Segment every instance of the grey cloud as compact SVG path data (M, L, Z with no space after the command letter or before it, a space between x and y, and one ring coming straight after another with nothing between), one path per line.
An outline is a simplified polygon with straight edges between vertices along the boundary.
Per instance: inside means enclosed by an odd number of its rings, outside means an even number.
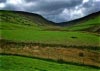
M63 8L69 8L73 7L82 3L82 0L61 0L63 1L56 0L52 1L54 0L43 0L45 1L41 0L37 1L39 0L36 1L37 5L33 8L34 7L30 7L28 10L34 11L35 10L39 11L37 10L48 11L46 12L50 11L48 12L55 10L57 10Z
M6 0L0 0L0 3L2 3L6 2Z
M40 0L24 0L27 2L33 2L38 1Z
M83 4L81 8L82 8L82 7L86 9L84 12L85 16L86 15L90 14L94 12L100 11L100 2L96 2L95 0L89 0L89 2Z
M19 10L19 7L17 7L12 5L8 5L4 8L2 9L7 10Z

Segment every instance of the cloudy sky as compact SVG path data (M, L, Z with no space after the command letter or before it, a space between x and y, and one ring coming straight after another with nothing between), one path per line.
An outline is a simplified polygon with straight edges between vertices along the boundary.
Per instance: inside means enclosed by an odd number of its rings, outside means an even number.
M0 0L0 10L11 10L24 11L28 12L37 13L43 16L47 19L55 22L63 22L68 21L79 18L85 16L94 12L100 11L100 0Z

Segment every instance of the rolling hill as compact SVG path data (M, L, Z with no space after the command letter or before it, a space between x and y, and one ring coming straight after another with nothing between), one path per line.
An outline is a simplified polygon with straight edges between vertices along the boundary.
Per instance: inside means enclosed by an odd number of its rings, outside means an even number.
M69 26L68 25L64 26L57 25L56 23L49 21L43 18L43 17L36 14L29 13L25 12L13 11L2 11L4 10L0 11L0 27L2 34L1 32L2 37L1 38L3 39L15 41L29 42L38 43L53 44L69 46L91 46L96 47L94 46L98 47L99 45L99 44L98 40L99 36L96 36L100 34L97 34L97 35L91 33L90 34L88 33L84 33L80 31L88 31L95 32L99 32L100 27L100 23L99 18L100 18L99 14L100 12L94 13L92 16L92 14L88 16L78 20L73 21L69 24L74 24ZM30 37L28 36L29 34L30 36ZM27 36L24 36L25 35ZM59 38L60 37L62 38ZM84 39L85 38L87 39Z
M95 13L87 16L83 18L75 20L68 22L60 23L56 23L49 21L45 19L41 16L36 14L24 12L16 11L7 11L1 10L0 13L0 50L0 54L4 53L5 54L11 54L29 56L42 58L47 59L51 59L55 61L63 61L68 62L81 64L86 65L95 66L100 68L100 39L100 32L99 34L100 28L100 12ZM26 58L25 60L27 61Z
M1 18L0 22L4 24L0 24L1 26L0 28L5 29L26 29L41 30L48 30L59 31L57 30L66 31L82 31L95 32L99 33L100 29L100 12L98 12L94 13L82 18L70 21L69 22L57 23L52 22L45 19L41 16L37 14L30 13L18 11L7 11L1 10L0 13L0 20Z
M61 27L62 29L60 30L71 31L83 31L96 33L100 33L100 10L99 12L93 13L87 16L83 17L79 19L76 19L71 21L59 23L53 23L55 24L63 27Z
M59 28L59 27L54 25L53 22L49 21L45 19L41 16L37 14L30 13L18 11L8 11L0 10L0 23L1 27L0 28L3 29L28 29L39 30L48 29L52 29Z
M91 14L82 18L68 22L65 22L64 24L69 24L67 23L72 24L67 27L69 28L64 27L67 29L65 30L76 31L83 31L94 32L98 32L99 34L100 28L100 12L96 12L96 13ZM63 23L62 23L62 24L63 24Z

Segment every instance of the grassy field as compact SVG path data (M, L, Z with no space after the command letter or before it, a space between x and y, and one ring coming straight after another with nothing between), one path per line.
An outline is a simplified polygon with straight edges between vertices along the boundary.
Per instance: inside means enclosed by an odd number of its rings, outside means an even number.
M30 47L26 43L38 43L58 45L63 45L69 47L74 47L67 51L66 51L70 57L72 56L75 57L78 56L76 60L77 62L79 57L80 56L84 61L84 58L86 56L86 64L88 65L88 60L89 58L91 63L91 61L95 63L95 61L100 61L96 59L100 57L97 56L100 54L100 53L95 51L98 50L100 51L100 35L98 31L100 30L100 16L98 15L97 15L92 18L87 19L89 20L80 21L75 24L68 26L60 26L56 24L45 19L41 16L35 14L23 12L11 11L0 11L0 40L3 39L8 41L6 42L18 42L18 46L19 52L16 47L15 49L14 46L17 46L17 44L7 44L4 42L1 43L4 45L0 46L0 49L6 50L10 50L7 52L11 53L15 52L16 49L16 54L20 52L21 54L22 52L22 51L26 53L27 52L29 53L33 56L36 54L31 54L33 53L39 54L35 52L34 51L32 47L36 48L34 49L40 48L41 50L41 47L37 45L38 46L33 46L33 45ZM27 58L15 56L4 56L0 55L0 61L1 59L0 65L1 69L0 71L38 71L100 71L100 69L95 69L91 67L79 66L67 64L62 64L36 59ZM82 54L80 55L76 53L74 56L73 55L73 53L77 50L78 53L79 52L77 46L78 47L78 46L80 47L82 51L79 53L82 53ZM94 50L96 49L90 50L91 55L90 53L89 55L89 50L82 48L88 48L92 49L92 47L97 47L98 49ZM25 45L27 47L21 46L19 45L23 43L21 42L25 42ZM45 52L43 48L43 57L45 58L46 55L44 55ZM56 51L53 49L51 49L55 51L50 52L51 54ZM87 51L86 54L87 55L83 54L82 52L86 53L84 52ZM62 52L60 49L57 49L57 51L61 51ZM59 53L57 52L54 55ZM48 50L50 49L46 48L44 49L48 49ZM71 58L69 60L73 60ZM67 58L66 54L65 57ZM8 47L12 46L11 47L11 48ZM52 47L50 46L49 46L50 48ZM64 49L61 47L60 47L60 48ZM72 51L72 53L69 52ZM98 57L97 58L93 58L96 57ZM100 64L98 62L96 63ZM57 47L59 46L54 46ZM67 49L69 48L64 48ZM6 52L8 51L3 51ZM92 55L93 57L90 56ZM52 60L52 55L51 58ZM22 48L20 47L24 47ZM81 57L82 55L83 57ZM9 48L6 48L7 47ZM31 50L31 53L30 52Z
M0 55L0 71L7 71L5 70L10 71L100 71L100 69L97 69L85 66L84 67L82 66L73 65L69 64L61 64L53 62L46 61L37 59L28 58L16 56L6 56Z
M99 30L100 22L100 16L98 15L94 16L92 19L90 18L87 20L82 21L78 22L78 24L70 26L61 27L60 25L60 27L53 25L55 23L48 21L42 17L38 15L34 14L31 14L23 12L4 11L0 11L0 18L1 16L0 24L1 34L1 38L4 39L15 41L17 41L22 42L20 41L29 42L41 43L56 44L60 44L70 46L99 46L99 41L100 37L98 36L96 36L100 34L96 33L97 34L97 35L93 34L91 34L95 32L95 31ZM88 29L91 29L92 33L87 33L86 31L90 30ZM82 31L82 30L85 30L84 34ZM77 30L79 31L76 31Z
M26 42L32 42L43 43L47 44L45 43L50 44L60 44L68 46L99 46L99 41L100 37L92 34L79 32L69 32L57 31L53 32L55 31L41 31L27 30L3 30L1 31L2 33L2 38L5 39L11 40L19 42L23 42L21 41Z

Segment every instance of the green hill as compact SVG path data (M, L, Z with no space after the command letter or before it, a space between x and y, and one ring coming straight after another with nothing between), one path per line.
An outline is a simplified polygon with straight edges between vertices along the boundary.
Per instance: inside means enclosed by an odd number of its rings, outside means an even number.
M82 31L95 32L99 32L100 30L100 12L95 12L97 13L94 13L82 18L68 22L62 23L60 24L66 24L64 25L68 27L64 27L65 30L74 31Z
M36 14L28 13L24 12L12 11L0 11L0 28L2 33L1 34L2 37L1 38L3 39L15 41L24 42L42 43L49 44L58 44L68 46L91 46L96 47L94 46L99 46L99 44L98 40L99 36L96 35L91 33L88 33L78 32L82 30L89 31L88 28L89 28L94 31L100 30L99 29L100 24L99 17L100 19L99 15L94 15L93 13L93 16L90 15L86 21L86 17L82 19L78 20L77 24L73 24L73 21L72 22L73 25L69 26L67 25L63 27L58 24L58 27L57 24L49 21L43 18L43 17ZM84 21L84 23L80 22L83 21ZM91 16L93 19L92 21ZM77 30L79 31L76 31ZM74 31L76 32L73 32ZM31 36L28 36L29 35ZM85 38L87 39L84 39Z
M9 30L13 29L11 30L18 29L26 29L37 30L52 29L58 28L58 26L56 26L53 24L54 23L45 19L41 16L37 14L30 13L18 11L7 11L1 10L0 13L0 28L3 29L11 29Z
M18 11L5 11L1 10L0 13L0 23L2 23L0 27L2 29L26 29L41 30L60 30L64 31L62 30L67 31L82 31L95 32L99 33L100 29L100 12L94 13L80 19L75 20L67 22L61 23L56 23L49 21L45 19L41 16L37 14L30 13Z
M100 36L99 32L100 28L100 18L99 14L100 12L95 13L83 18L69 22L61 23L56 23L49 21L45 19L41 16L36 14L24 12L16 11L5 11L1 10L0 13L0 51L1 55L2 53L7 54L13 54L31 56L35 56L41 58L46 58L54 60L64 61L74 63L93 66L98 67L100 67L100 57L97 56L100 56ZM15 67L16 66L16 58L14 62L11 62L13 66L14 64L12 63L15 63ZM26 58L25 57L25 62L29 61ZM2 56L1 57L5 59L6 59L6 57ZM19 58L19 60L23 60L23 58ZM26 70L25 68L29 66L24 67L24 69L25 70ZM7 63L5 62L5 60L3 64ZM13 57L9 57L7 58L12 58ZM23 66L24 66L23 62L22 65ZM42 68L41 66L40 64L40 68ZM49 66L48 62L47 65ZM29 59L29 60L33 61L30 59ZM35 61L31 62L34 63L34 62ZM6 65L3 66L6 67ZM42 70L45 71L47 71L46 70ZM62 66L57 66L60 67ZM61 69L64 67L60 68ZM10 61L12 61L11 59ZM38 61L37 59L36 61ZM27 64L26 62L25 64ZM34 68L33 66L32 68ZM45 67L43 68L45 69ZM28 69L30 69L29 67ZM38 69L37 71L39 71ZM68 51L65 51L66 50ZM41 61L40 62L41 64ZM48 71L48 68L47 70Z
M67 22L60 23L56 23L49 21L45 19L41 16L37 14L30 13L18 11L7 11L1 10L0 13L0 23L2 23L0 27L2 29L25 29L40 30L55 30L59 31L57 30L66 31L82 31L95 32L99 32L100 30L100 12L98 12L94 13L82 18L75 20Z

